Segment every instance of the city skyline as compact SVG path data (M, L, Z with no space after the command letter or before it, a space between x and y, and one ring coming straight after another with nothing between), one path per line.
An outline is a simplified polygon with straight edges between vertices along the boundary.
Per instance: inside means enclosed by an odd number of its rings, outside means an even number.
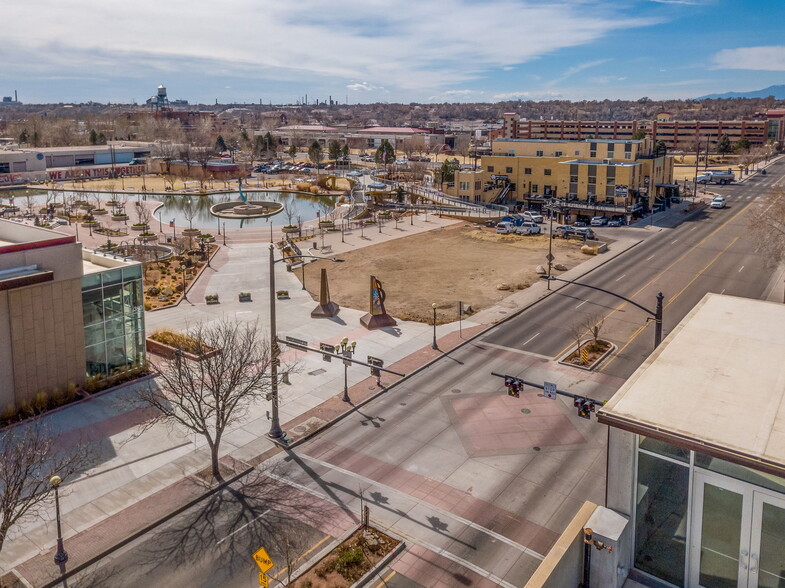
M218 9L215 5L169 3L164 7L141 0L131 10L78 2L67 6L39 0L33 9L20 4L7 7L9 22L14 22L0 51L0 94L11 96L16 89L22 103L83 102L143 103L161 82L168 87L170 99L183 99L193 103L294 103L303 98L349 102L495 102L504 100L690 98L712 93L754 90L781 83L785 69L785 46L777 44L785 8L772 0L745 3L746 11L730 0L626 0L611 4L595 0L549 3L518 0L489 0L482 3L454 0L436 4L401 1L393 11L387 3L348 1L327 7L317 2L278 5L267 1L235 3L231 11Z

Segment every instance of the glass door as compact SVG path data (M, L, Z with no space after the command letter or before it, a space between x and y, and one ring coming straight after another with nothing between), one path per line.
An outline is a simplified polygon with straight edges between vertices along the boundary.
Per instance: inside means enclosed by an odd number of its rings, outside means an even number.
M691 525L689 577L689 586L699 586L703 588L780 588L785 587L785 498L750 484L720 475L695 471L694 478Z
M699 586L703 588L734 588L747 585L749 566L749 541L752 515L751 486L733 479L695 471L690 547L690 586Z
M779 588L785 585L785 500L759 491L754 491L753 506L752 529L754 530L751 542L749 572L749 586L760 588Z

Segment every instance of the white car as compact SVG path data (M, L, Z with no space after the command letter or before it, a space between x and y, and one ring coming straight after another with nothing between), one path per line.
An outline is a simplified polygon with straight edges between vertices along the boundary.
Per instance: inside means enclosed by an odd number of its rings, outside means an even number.
M534 222L528 221L514 228L516 233L522 235L526 235L541 234L541 227Z
M710 206L712 208L721 209L725 208L726 204L726 201L724 197L718 196L711 201Z
M517 230L515 226L512 222L506 221L501 221L496 226L496 232L499 234L508 234L513 233Z
M597 216L596 216L592 218L590 222L590 226L605 226L608 222L608 221L607 217Z
M522 215L525 221L536 223L543 223L544 219L542 215L538 213L530 211L525 211Z

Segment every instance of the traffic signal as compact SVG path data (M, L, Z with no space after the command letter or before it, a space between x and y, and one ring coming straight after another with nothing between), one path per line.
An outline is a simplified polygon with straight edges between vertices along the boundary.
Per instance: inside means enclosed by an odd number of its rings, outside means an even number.
M509 376L505 376L505 385L508 390L508 395L516 398L520 398L520 393L523 389L523 381L519 379Z
M590 419L590 414L595 411L596 404L593 400L580 397L574 397L574 405L578 410L578 416L583 418Z

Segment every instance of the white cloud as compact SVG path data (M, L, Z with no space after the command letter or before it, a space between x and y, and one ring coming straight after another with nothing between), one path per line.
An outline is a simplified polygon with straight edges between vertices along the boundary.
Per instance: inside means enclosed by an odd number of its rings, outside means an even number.
M551 91L538 92L520 91L499 93L492 96L492 99L497 101L518 100L538 100L542 99L544 100L560 98L562 96L561 92Z
M691 0L648 0L648 1L661 4L685 5L694 6L704 6L705 4L704 2L700 2Z
M380 89L380 88L366 82L360 83L355 83L347 85L346 88L352 91L372 91Z
M206 87L211 77L241 76L249 83L265 80L266 85L288 82L337 82L359 92L381 86L400 92L434 92L481 77L485 72L508 69L566 48L587 45L615 31L656 24L657 20L629 17L603 0L537 2L533 0L444 0L437 2L398 0L393 11L383 0L344 0L339 8L318 0L302 0L298 3L269 0L235 0L230 11L218 4L180 0L136 0L132 8L112 2L96 3L92 0L29 0L3 6L3 19L14 26L5 28L0 57L0 79L12 71L26 71L35 76L59 75L145 78L170 71L201 78Z
M586 69L593 68L611 61L610 59L601 59L583 63L571 67L564 71L561 75L545 84L546 87L552 87L560 83L573 75Z
M785 71L785 46L765 46L761 47L752 47L722 50L713 56L713 69L737 69L779 71Z

